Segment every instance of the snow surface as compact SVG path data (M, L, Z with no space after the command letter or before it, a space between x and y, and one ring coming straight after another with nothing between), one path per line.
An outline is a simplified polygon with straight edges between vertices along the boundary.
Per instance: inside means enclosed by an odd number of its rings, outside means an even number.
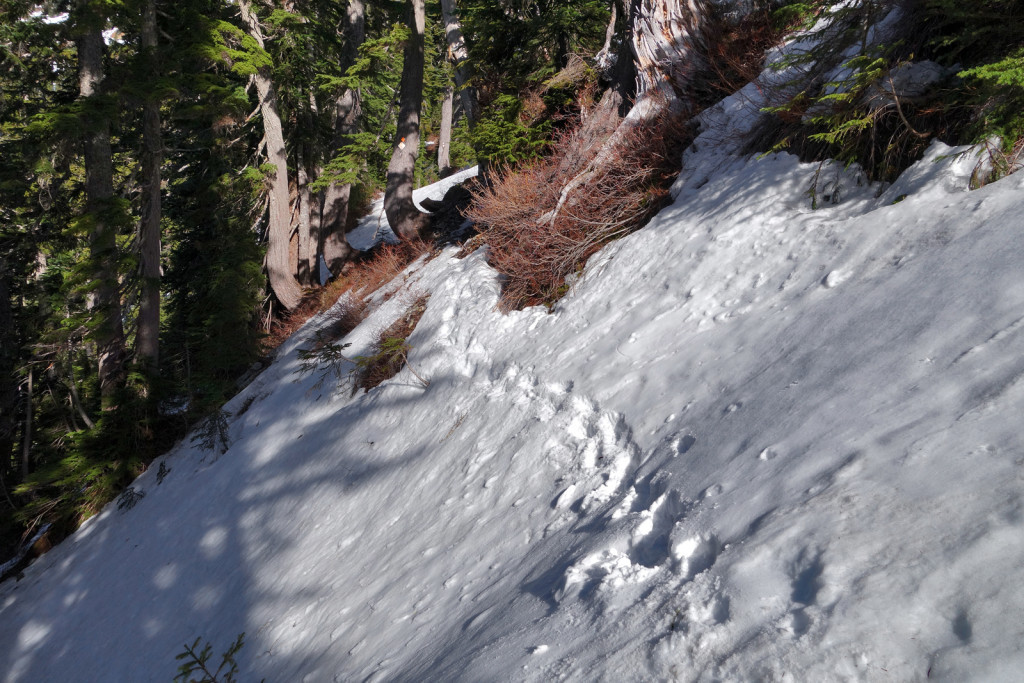
M936 145L890 188L868 185L856 168L804 165L785 153L758 160L735 155L736 135L756 117L757 93L749 88L704 114L704 133L685 156L673 203L643 230L600 251L553 314L539 308L503 315L494 310L500 285L482 250L460 261L452 250L412 266L392 296L346 339L356 355L420 293L432 294L411 342L411 366L431 383L424 388L408 370L366 394L314 387L317 375L300 376L298 354L324 319L315 319L284 345L276 362L230 403L230 448L222 454L185 441L134 483L146 495L130 510L107 509L26 571L24 580L0 585L0 670L5 681L167 681L185 644L201 636L219 654L244 630L240 681L578 681L723 680L812 681L1019 680L1024 667L1024 297L1024 173L969 192L974 153ZM819 210L812 210L809 189L816 178Z
M382 241L397 242L398 238L394 235L384 211L383 197L373 202L368 213L346 237L354 248L365 251ZM413 195L414 204L423 212L421 202L426 199L441 200L451 187L461 184L478 174L478 165L459 171L436 183L414 190Z

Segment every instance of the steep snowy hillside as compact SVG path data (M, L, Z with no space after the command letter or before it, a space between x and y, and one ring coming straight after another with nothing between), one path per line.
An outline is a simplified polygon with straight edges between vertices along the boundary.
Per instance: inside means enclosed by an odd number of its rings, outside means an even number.
M299 354L323 320L314 320L285 345L276 362L229 404L229 446L224 454L185 442L140 477L134 488L145 494L132 509L110 508L0 591L0 668L6 681L166 681L173 677L183 644L202 636L219 654L244 630L246 643L237 656L242 681L1014 680L1024 668L1024 241L1024 174L968 192L974 155L938 145L889 189L866 185L855 169L800 164L789 154L757 160L735 156L729 143L760 104L745 90L704 115L704 133L686 155L674 202L644 230L601 251L553 313L537 308L502 316L495 309L499 285L481 250L459 261L453 249L411 267L398 290L346 339L355 356L419 294L430 293L425 314L409 340L411 366L430 383L425 388L408 369L371 392L354 396L299 373ZM813 211L807 190L816 175L820 189L824 207Z

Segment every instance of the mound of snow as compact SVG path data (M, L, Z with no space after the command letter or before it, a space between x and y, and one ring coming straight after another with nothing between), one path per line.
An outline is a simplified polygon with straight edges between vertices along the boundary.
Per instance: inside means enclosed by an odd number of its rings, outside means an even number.
M424 388L407 370L369 393L352 396L298 375L299 355L319 321L300 331L259 378L230 404L230 448L222 454L185 442L135 482L146 495L130 510L108 509L0 591L0 667L6 681L169 680L183 644L202 636L220 653L244 630L240 680L296 681L551 680L1013 680L1024 667L1024 434L1024 253L1019 233L1024 216L1024 175L967 192L972 158L939 145L889 189L867 185L858 170L804 165L786 154L759 160L739 158L714 137L758 106L745 91L705 115L705 133L687 155L673 203L643 230L602 250L554 313L532 309L504 316L495 311L499 284L482 251L457 261L453 250L411 267L402 289L347 338L357 354L420 293L432 293L426 312L410 339L409 362L431 384ZM823 208L811 210L811 186Z

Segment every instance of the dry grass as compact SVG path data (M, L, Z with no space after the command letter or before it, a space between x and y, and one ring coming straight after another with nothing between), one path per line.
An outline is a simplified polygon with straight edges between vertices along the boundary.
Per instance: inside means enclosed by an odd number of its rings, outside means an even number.
M506 311L542 303L550 305L567 291L566 278L580 270L589 257L609 241L642 227L667 201L669 185L678 173L680 153L692 136L682 120L662 106L662 114L627 131L611 148L605 149L610 128L587 126L567 135L555 143L553 155L525 167L497 174L490 187L478 191L467 214L476 224L490 247L489 263L505 277L500 307ZM562 198L562 189L577 175L587 179Z
M268 332L263 341L263 349L265 353L271 352L283 343L314 315L318 313L321 309L319 293L315 291L306 291L298 306L278 317L270 320Z
M265 353L275 349L293 334L315 314L329 309L347 292L352 292L353 305L344 308L336 314L338 319L329 324L340 329L352 325L335 339L339 338L355 327L364 317L365 299L383 286L390 282L418 257L431 251L432 247L425 241L414 241L383 245L361 259L354 261L343 274L320 289L308 290L296 308L271 321L270 328L263 345Z
M1000 140L997 138L984 142L984 148L972 172L971 187L975 189L1018 171L1024 166L1024 138L1019 139L1008 151L1004 150Z
M737 21L719 16L713 16L709 19L708 34L717 37L708 42L704 59L709 68L701 80L699 97L707 107L725 96L730 95L759 77L765 66L765 54L768 49L781 43L788 29L775 21L768 6L762 6L755 9Z
M314 340L315 348L329 342L340 340L357 327L367 317L366 304L364 300L349 296L342 305L331 308L326 315L328 321L317 333Z
M429 294L419 296L409 307L398 320L379 334L370 355L355 357L356 371L353 390L360 388L366 391L397 375L408 362L407 354L411 349L406 340L415 328L426 309ZM424 379L410 366L410 370L424 386L429 385L428 381Z
M365 258L354 262L341 275L330 282L320 293L320 309L325 310L331 306L346 292L351 291L353 295L364 299L394 279L410 264L424 254L430 253L432 249L430 243L420 240L381 245Z

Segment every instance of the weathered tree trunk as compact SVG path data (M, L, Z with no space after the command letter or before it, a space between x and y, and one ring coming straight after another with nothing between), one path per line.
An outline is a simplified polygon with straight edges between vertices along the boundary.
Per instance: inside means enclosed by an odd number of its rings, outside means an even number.
M294 274L295 270L290 254L289 246L291 231L286 151L282 124L278 110L276 91L270 78L270 70L264 66L253 76L259 100L267 152L267 161L276 168L269 177L269 220L266 265L271 287L278 300L285 309L294 309L301 300L302 293ZM252 10L251 0L239 0L238 5L242 19L248 29L250 35L262 49L264 41L259 21Z
M15 371L17 358L14 349L18 346L17 341L13 311L11 306L9 278L6 261L0 258L0 477L4 476L9 463L13 460L12 455L17 419L17 401L18 389Z
M621 78L630 72L623 63L630 62L625 55L619 55L618 88L608 91L586 125L582 139L596 139L607 134L607 118L616 108L621 116L628 111L605 141L590 163L561 187L555 207L537 220L539 224L553 225L560 212L573 193L595 177L627 134L637 125L655 118L668 106L681 106L684 110L690 108L689 95L699 72L706 67L702 56L706 43L705 27L709 9L708 0L626 0L627 32L622 43L630 45L632 56L632 70L636 75L636 99L632 109L621 94L629 87Z
M316 285L322 284L319 278L319 260L322 253L319 245L321 244L321 221L323 205L323 196L322 192L315 192L309 191L310 223L310 230L311 250L309 259L311 274L311 278ZM315 173L319 176L319 168Z
M480 111L476 89L470 83L472 74L468 59L468 51L457 15L456 0L441 0L442 14L448 48L448 58L453 64L455 68L455 83L461 99L463 110L471 131L479 119Z
M307 161L304 146L300 146L297 160L298 176L297 180L298 184L298 256L297 273L300 284L304 287L308 287L313 284L312 279L315 272L316 251L311 231L311 195L308 182Z
M322 251L326 264L333 274L338 274L345 263L350 260L354 252L345 237L351 188L349 183L331 185L325 190L320 228L323 241ZM357 132L360 113L360 102L358 92L347 88L341 95L336 104L336 119L334 141L334 150L338 150L350 136ZM365 5L363 0L350 0L345 15L345 27L346 51L344 67L350 66L358 56L358 49L365 39Z
M450 150L453 120L454 89L450 86L446 88L441 110L441 120L438 143L438 167L441 178L449 175L451 171Z
M409 20L410 36L405 46L395 147L388 168L384 204L384 208L392 231L403 240L415 239L427 225L427 215L419 211L413 201L414 168L420 140L419 124L422 101L424 62L424 41L425 19L424 0L409 0Z
M660 92L670 99L685 95L697 74L705 65L701 56L707 40L704 29L710 8L708 0L631 0L630 17L631 34L630 43L637 75L637 88L638 98L650 93Z
M142 181L142 215L138 234L140 259L141 288L136 353L140 362L152 372L158 368L159 357L161 250L161 181L162 147L160 113L160 103L150 97L143 105L143 144L141 165ZM147 0L142 19L141 41L151 73L156 77L157 53L157 27L155 0Z
M112 222L114 210L113 165L108 121L103 116L93 116L84 122L85 209L91 223L89 244L95 285L91 299L91 309L96 321L92 331L98 354L98 374L104 410L114 408L114 397L123 383L126 357L118 279L116 229ZM76 7L75 21L78 53L80 98L86 102L99 95L103 77L103 17L86 2L80 2Z
M31 472L31 445L33 436L32 432L33 420L33 369L30 365L27 380L27 395L25 417L22 440L22 481L27 480Z

